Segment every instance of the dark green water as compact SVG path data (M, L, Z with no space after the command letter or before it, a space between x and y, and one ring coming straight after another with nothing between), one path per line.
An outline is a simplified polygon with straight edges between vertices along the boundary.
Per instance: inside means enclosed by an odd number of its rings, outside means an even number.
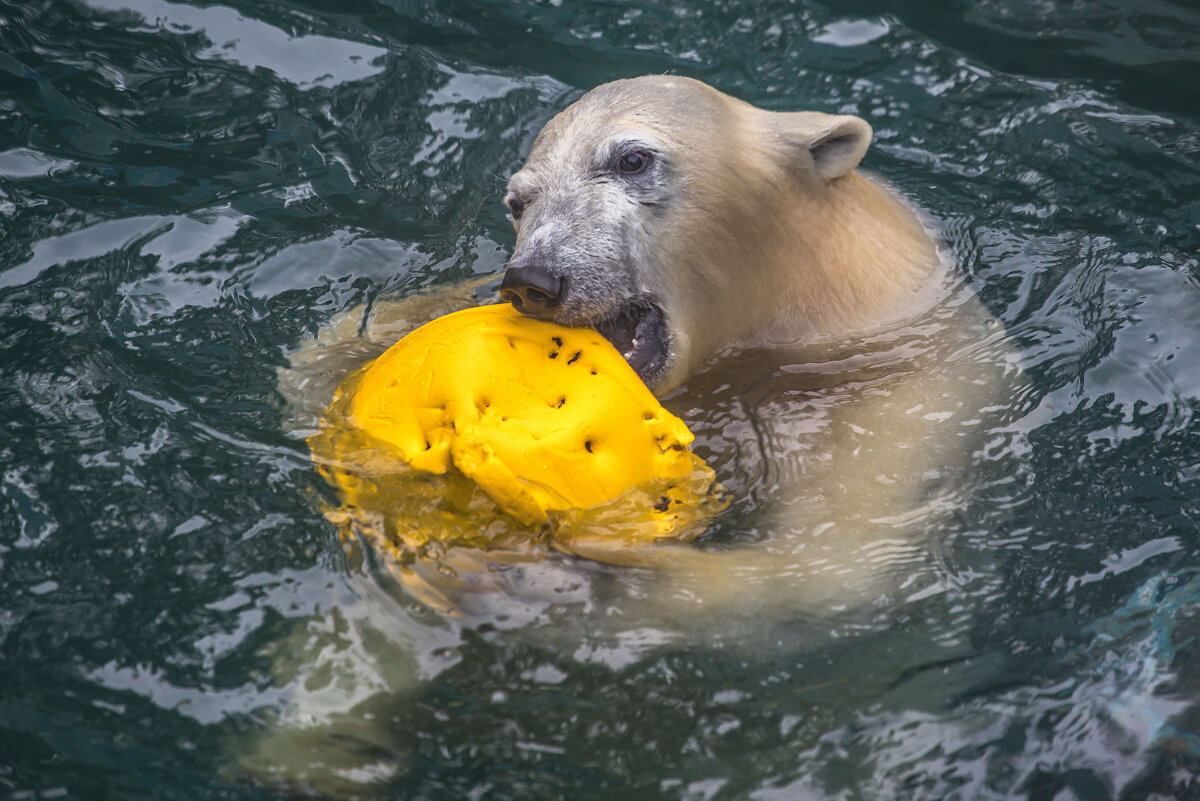
M1188 2L544 2L286 1L187 4L162 0L0 1L0 798L268 798L223 770L233 744L264 730L302 684L270 671L291 652L299 669L322 648L358 653L347 670L378 669L346 680L378 706L392 778L370 792L401 799L1200 799L1200 266L1200 10ZM876 128L867 162L939 220L963 274L1005 324L1035 383L1032 391L998 401L973 498L937 532L950 580L941 596L881 606L859 634L841 622L732 620L700 639L676 639L648 629L590 633L571 626L573 604L601 608L612 570L562 607L532 607L526 620L468 624L432 617L349 570L317 500L329 492L278 413L275 372L298 342L344 308L501 268L513 239L498 198L535 132L554 111L592 85L614 77L666 71L695 76L764 107L859 113Z

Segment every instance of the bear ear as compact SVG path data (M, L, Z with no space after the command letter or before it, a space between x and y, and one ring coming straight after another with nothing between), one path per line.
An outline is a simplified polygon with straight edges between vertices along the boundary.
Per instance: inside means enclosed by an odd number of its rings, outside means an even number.
M817 175L826 182L845 175L855 168L864 156L872 138L872 129L866 121L858 117L847 115L832 115L816 112L774 113L777 120L777 129L795 155L795 149L803 151L802 162L806 165L811 164Z

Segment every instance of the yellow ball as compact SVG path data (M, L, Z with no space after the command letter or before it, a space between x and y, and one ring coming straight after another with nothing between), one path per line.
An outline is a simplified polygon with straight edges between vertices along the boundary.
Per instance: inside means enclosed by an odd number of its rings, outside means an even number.
M686 525L712 514L713 472L688 449L693 437L683 422L663 408L613 346L591 328L569 328L523 316L506 304L473 308L440 317L411 333L342 385L320 433L310 441L316 457L355 513L374 513L398 539L415 544L432 539L477 542L492 539L499 528L509 537L513 528L488 519L487 510L469 499L474 485L483 490L500 512L529 527L555 517L557 539L605 537L606 531L629 543L683 536ZM445 485L430 484L429 476L446 476ZM413 508L418 504L438 506L439 513ZM414 519L424 531L412 530Z

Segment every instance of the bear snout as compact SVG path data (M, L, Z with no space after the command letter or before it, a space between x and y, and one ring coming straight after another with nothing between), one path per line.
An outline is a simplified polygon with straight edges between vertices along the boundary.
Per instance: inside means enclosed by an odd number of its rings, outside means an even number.
M560 304L567 288L566 278L552 273L544 264L537 262L509 263L498 292L504 301L511 303L516 310L524 314L536 317L544 317Z

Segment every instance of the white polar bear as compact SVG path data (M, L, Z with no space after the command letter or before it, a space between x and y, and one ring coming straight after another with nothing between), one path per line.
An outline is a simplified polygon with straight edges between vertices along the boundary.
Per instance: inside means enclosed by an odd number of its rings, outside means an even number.
M894 586L894 563L908 560L919 542L878 522L912 518L958 492L949 474L965 462L975 427L957 425L950 417L973 421L1007 362L953 364L950 355L1002 334L968 291L956 288L920 218L890 190L855 169L870 144L871 127L856 116L762 110L689 78L650 75L594 88L546 124L505 196L518 237L498 293L524 313L568 325L594 327L614 343L647 384L672 407L692 406L683 416L719 452L721 433L709 431L715 390L757 384L760 396L773 385L782 396L765 415L753 415L759 449L743 472L771 474L770 501L757 528L770 532L757 546L718 553L682 546L629 555L629 561L663 568L657 592L713 610L727 593L795 607L872 598ZM350 366L378 352L421 321L473 302L473 286L460 285L374 308L366 319L352 313L295 356L284 393L318 410ZM941 301L954 318L941 324L928 314ZM738 476L720 476L736 487Z
M587 93L545 125L505 196L518 236L498 293L524 313L570 325L594 327L612 341L644 380L697 433L697 448L740 499L708 542L647 548L628 555L628 562L656 569L602 574L606 603L588 606L588 585L597 574L582 561L556 555L547 565L498 565L475 553L454 564L491 575L470 577L464 605L478 611L479 595L511 626L568 597L593 610L590 631L606 631L623 640L717 636L723 620L739 617L810 618L936 592L944 578L935 556L938 524L971 490L972 461L993 398L1018 374L999 327L947 268L917 215L889 189L855 170L871 139L869 124L854 116L763 111L692 79L659 76L612 82ZM280 384L302 427L309 426L345 374L427 319L479 301L478 281L349 313L296 353ZM401 661L370 655L361 643L389 641L378 632L404 628L402 605L375 601L379 588L368 588L357 611L345 610L339 630L374 632L341 651L325 638L308 651L359 683L344 692L347 708L371 693L406 691L407 683L387 678ZM319 783L319 765L287 765L293 733L261 742L251 765ZM329 722L337 693L322 685L319 714L305 706L300 690L289 718L309 724ZM339 712L340 730L371 741L373 713ZM401 652L422 638L399 632L393 639ZM546 606L529 601L541 591Z
M650 387L661 394L679 385L719 351L771 340L791 343L840 336L884 323L907 310L938 264L934 245L915 214L885 189L854 171L871 141L871 128L861 118L808 112L782 113L761 110L694 80L674 77L646 77L600 85L550 121L538 136L523 168L511 177L506 198L518 234L500 293L524 312L564 324L596 327L619 346Z

